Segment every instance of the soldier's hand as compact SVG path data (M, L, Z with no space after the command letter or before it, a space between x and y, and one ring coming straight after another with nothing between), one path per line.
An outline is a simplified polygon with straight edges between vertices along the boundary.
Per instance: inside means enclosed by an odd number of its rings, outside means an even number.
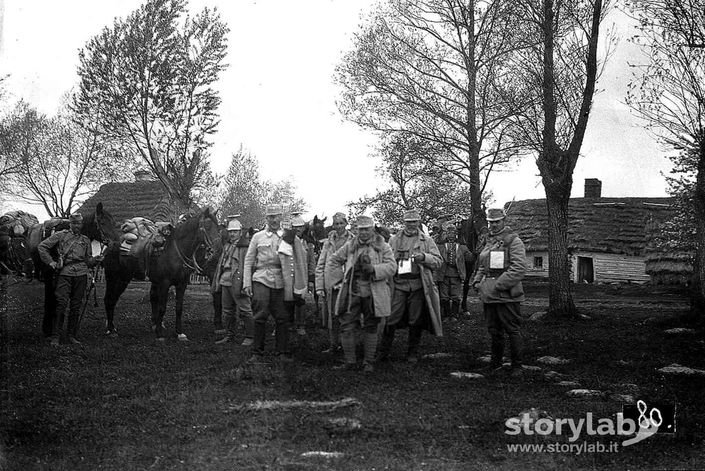
M308 292L313 293L315 288L314 282L308 282Z
M317 289L316 292L316 294L320 297L324 298L326 297L325 292L325 290L321 289Z
M48 265L50 266L52 270L55 270L57 266L57 263L53 261Z
M373 265L369 263L366 263L362 265L362 271L365 273L370 274L374 274L374 267Z
M249 287L243 287L242 290L243 294L248 297L253 297L252 288L248 286Z
M417 263L419 263L425 260L425 254L423 253L413 254L413 261Z

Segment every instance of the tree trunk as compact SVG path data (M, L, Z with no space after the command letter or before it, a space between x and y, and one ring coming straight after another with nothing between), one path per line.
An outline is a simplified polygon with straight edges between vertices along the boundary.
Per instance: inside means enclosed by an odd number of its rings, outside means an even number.
M567 239L568 227L568 204L570 193L570 184L566 192L564 185L545 185L546 201L548 216L549 298L549 307L548 314L552 316L569 317L577 315L577 313L570 289L570 268Z
M694 267L693 283L691 287L690 300L691 314L699 318L705 317L705 283L702 282L705 280L705 141L699 144L699 151L694 196L694 204L696 224L696 253Z

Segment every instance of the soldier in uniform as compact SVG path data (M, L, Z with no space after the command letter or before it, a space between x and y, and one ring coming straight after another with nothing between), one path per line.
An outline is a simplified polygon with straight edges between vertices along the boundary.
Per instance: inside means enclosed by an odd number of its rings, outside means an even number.
M511 361L511 374L516 377L522 374L522 361L523 341L520 329L521 323L520 304L525 298L521 281L524 277L527 269L524 244L515 232L505 225L505 211L499 207L487 210L487 217L489 232L486 243L478 258L478 269L473 281L472 285L479 293L491 341L491 355L490 372L498 371L502 367L505 331L509 338Z
M237 331L238 313L245 326L245 338L242 345L249 346L253 344L254 329L253 316L251 304L251 299L242 292L245 257L249 246L249 238L242 235L242 223L237 219L231 218L227 224L228 241L223 247L213 280L213 284L218 286L213 292L221 292L222 310L226 319L226 335L215 344L223 344L235 341Z
M56 316L53 323L53 330L50 340L51 345L57 346L61 343L81 344L77 339L80 310L87 287L89 268L93 267L101 261L102 257L92 257L92 251L90 239L81 233L83 218L80 213L72 213L69 218L70 229L57 232L39 244L38 249L40 259L58 273L55 295L57 300L56 311ZM52 258L51 250L56 247L57 259ZM69 311L67 327L64 327L67 307Z

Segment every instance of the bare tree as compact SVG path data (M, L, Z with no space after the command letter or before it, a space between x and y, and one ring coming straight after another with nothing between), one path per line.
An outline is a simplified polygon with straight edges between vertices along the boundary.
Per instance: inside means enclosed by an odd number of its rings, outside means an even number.
M149 0L126 19L117 19L112 27L107 27L81 50L79 67L80 89L74 102L74 108L83 119L97 122L101 133L124 142L147 164L151 171L164 185L173 200L188 209L194 202L192 191L209 181L208 136L215 132L218 121L217 109L220 103L219 95L212 86L225 66L227 28L215 10L205 9L193 17L186 15L186 0Z
M545 191L549 225L548 230L549 258L549 314L575 316L576 311L570 288L570 270L567 240L568 228L568 204L573 182L572 176L579 156L588 121L596 84L602 64L597 57L601 23L609 8L609 1L595 0L516 0L523 21L520 27L526 40L525 45L512 57L512 68L516 82L522 84L521 101L516 105L517 125L513 137L525 143L527 151L534 153Z
M31 157L36 136L40 133L45 118L26 102L20 101L15 105L11 111L0 120L0 178L6 181L24 170L26 161ZM8 186L3 186L0 191L7 194L12 188Z
M95 192L103 182L124 179L126 167L118 151L98 133L78 125L67 110L54 117L49 118L39 114L27 105L21 104L15 116L13 146L19 166L19 170L8 176L7 192L13 196L34 204L41 204L50 216L67 217L85 197Z
M337 69L336 80L344 88L338 108L346 118L364 127L386 133L403 132L429 143L441 151L426 156L428 163L460 179L471 187L471 212L480 215L483 188L492 168L507 161L517 151L513 143L507 139L506 132L512 112L505 97L515 94L505 77L508 73L505 57L516 48L514 2L494 0L390 0L373 13L356 37L354 49L346 55Z
M633 63L635 73L628 89L627 102L633 111L646 122L647 128L669 147L679 151L672 159L675 165L675 171L683 175L683 179L677 180L676 193L685 196L694 212L696 257L694 267L695 281L691 295L691 311L701 316L705 310L705 0L629 0L628 5L632 15L638 20L640 33L634 41L641 46L645 55L643 63Z

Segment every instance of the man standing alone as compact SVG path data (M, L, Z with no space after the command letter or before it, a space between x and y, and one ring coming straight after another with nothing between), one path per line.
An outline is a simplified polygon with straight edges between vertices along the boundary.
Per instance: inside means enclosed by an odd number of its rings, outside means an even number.
M518 235L505 225L505 211L500 208L492 208L487 211L489 230L488 239L478 258L478 269L472 284L473 288L478 289L483 308L488 330L491 337L491 356L490 371L498 371L502 366L504 347L504 333L509 334L512 376L521 376L522 364L523 341L520 329L521 324L520 303L525 299L521 281L526 273L525 247Z

